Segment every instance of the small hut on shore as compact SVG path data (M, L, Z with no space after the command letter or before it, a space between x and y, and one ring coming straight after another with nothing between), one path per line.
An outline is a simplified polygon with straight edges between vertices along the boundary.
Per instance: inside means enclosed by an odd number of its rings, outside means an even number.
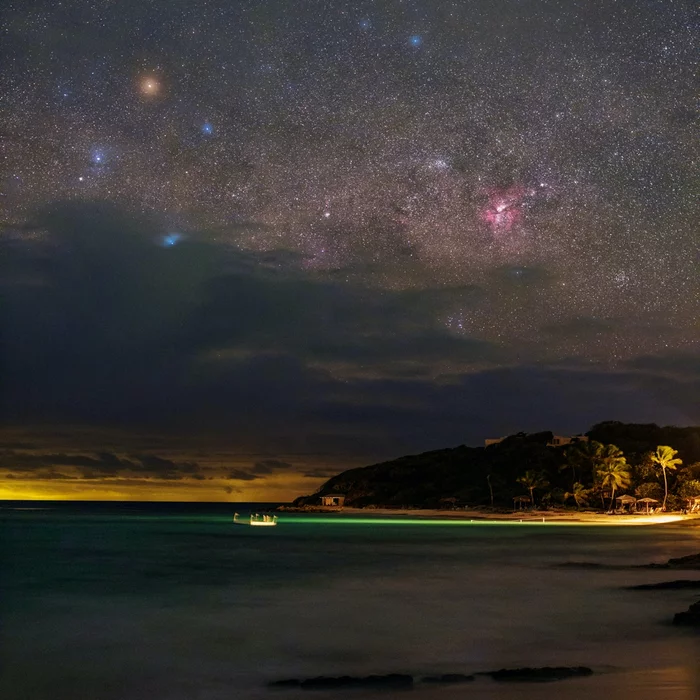
M637 499L632 496L626 494L616 498L616 509L621 512L627 512L631 513L636 511L636 507Z
M439 504L440 509L448 509L455 510L457 507L458 499L455 497L448 497L440 499Z
M517 496L513 498L514 504L513 509L514 511L518 510L522 510L527 507L531 504L531 498L528 496Z

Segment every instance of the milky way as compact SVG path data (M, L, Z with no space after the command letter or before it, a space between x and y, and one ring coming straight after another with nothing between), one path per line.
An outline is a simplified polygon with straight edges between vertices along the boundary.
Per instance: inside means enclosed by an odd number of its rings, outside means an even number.
M176 245L184 233L243 251L290 251L286 264L309 275L363 285L372 291L443 290L445 299L432 321L451 334L531 349L536 357L617 360L643 353L688 349L698 343L698 141L696 92L698 17L694 3L671 0L632 2L523 1L330 3L248 2L69 2L9 3L3 13L2 105L3 155L1 212L5 236L26 236L38 206L56 199L107 199L136 212L154 212L163 225L162 245ZM479 291L464 297L465 286Z

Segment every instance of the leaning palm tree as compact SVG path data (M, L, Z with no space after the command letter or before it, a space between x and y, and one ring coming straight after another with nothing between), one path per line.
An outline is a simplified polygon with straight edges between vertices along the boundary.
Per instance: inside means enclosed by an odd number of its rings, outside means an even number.
M564 499L566 502L569 498L573 498L577 508L580 509L581 505L585 505L588 501L588 498L590 494L590 490L585 488L585 486L580 482L575 482L573 485L573 492L565 492Z
M535 505L534 492L535 489L545 489L549 484L542 473L529 470L525 472L525 474L517 479L517 482L529 490L533 509Z
M604 446L599 455L599 464L597 472L599 483L603 490L607 487L611 489L611 494L610 509L613 510L616 490L627 488L631 482L631 475L624 455L620 449L614 445L609 444Z
M663 473L665 491L662 508L665 512L668 493L667 470L675 470L678 466L682 464L682 459L674 457L678 454L678 451L669 446L657 446L656 452L651 454L651 460L660 467Z

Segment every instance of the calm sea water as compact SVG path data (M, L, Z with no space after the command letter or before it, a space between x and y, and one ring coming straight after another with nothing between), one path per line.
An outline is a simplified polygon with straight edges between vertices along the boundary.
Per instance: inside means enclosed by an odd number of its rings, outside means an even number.
M498 685L483 678L467 687L417 687L410 695L418 700L466 698L642 698L694 700L700 697L700 635L668 625L669 618L699 598L697 592L626 592L622 586L698 575L639 570L578 570L558 566L571 560L632 565L700 551L700 529L677 527L592 527L546 524L439 524L368 522L283 514L276 529L234 526L231 514L251 510L243 504L51 504L42 506L4 502L0 513L0 697L5 700L261 699L296 700L310 692L268 690L267 681L288 677L403 672L415 675L483 671L515 666L590 665L600 672L593 678L534 686ZM311 694L315 698L406 698L405 694L340 692Z

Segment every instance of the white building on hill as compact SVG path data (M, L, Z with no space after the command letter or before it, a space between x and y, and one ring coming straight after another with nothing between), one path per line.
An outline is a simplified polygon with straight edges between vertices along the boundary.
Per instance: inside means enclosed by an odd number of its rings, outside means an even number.
M585 435L578 434L580 435L564 436L554 435L551 441L547 443L547 446L551 446L558 447L578 442L588 442L589 438ZM485 439L485 448L490 445L497 444L511 436L504 436L504 437Z
M321 497L321 505L326 506L339 507L343 507L345 499L345 495L326 495Z

